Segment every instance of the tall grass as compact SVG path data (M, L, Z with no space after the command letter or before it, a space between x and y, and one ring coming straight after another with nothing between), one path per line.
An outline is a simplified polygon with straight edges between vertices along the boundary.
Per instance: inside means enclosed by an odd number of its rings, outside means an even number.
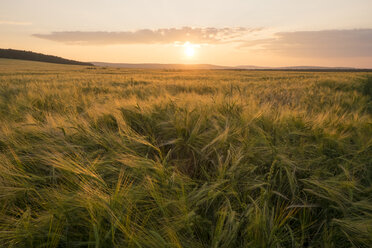
M45 64L29 62L18 67L11 64L0 72L0 246L8 247L370 247L372 243L372 132L370 82L371 74L357 73L259 72L239 71L162 71L91 68L73 66L49 67Z

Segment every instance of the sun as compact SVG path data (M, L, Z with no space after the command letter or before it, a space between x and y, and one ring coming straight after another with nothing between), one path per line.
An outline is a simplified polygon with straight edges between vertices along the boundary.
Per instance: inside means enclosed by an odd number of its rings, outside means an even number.
M187 57L193 57L195 54L195 50L194 45L189 42L186 42L184 45L184 52Z

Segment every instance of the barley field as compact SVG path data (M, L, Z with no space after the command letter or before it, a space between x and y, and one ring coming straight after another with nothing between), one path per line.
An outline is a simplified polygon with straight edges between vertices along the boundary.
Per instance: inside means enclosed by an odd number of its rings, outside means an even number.
M372 247L372 72L297 72L210 70L142 70L63 65L0 59L0 247L130 247L205 248L276 247Z

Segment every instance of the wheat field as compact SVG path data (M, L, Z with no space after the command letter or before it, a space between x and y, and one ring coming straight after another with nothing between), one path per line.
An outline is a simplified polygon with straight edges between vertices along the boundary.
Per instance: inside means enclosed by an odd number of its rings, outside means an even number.
M211 70L142 70L63 65L0 59L0 247L214 247L372 247L372 72L298 72Z

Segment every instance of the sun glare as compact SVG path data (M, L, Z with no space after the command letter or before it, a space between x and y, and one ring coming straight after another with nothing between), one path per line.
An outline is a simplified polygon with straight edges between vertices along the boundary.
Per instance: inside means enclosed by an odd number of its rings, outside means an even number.
M195 55L195 51L194 44L193 46L190 42L186 42L184 45L184 51L186 56L189 57L193 57Z

